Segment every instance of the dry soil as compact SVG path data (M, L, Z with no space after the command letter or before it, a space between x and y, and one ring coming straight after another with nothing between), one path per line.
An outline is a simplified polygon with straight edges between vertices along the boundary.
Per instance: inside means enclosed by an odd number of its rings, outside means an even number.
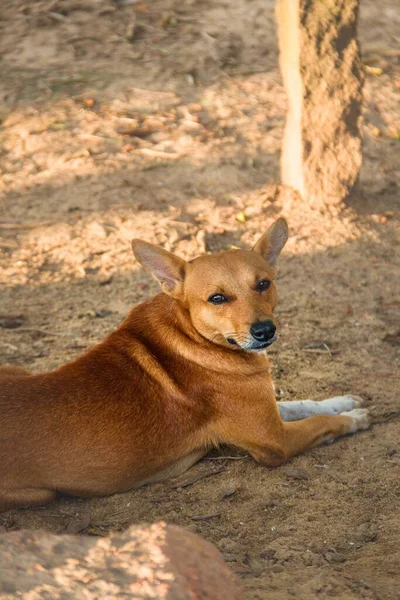
M3 529L42 528L55 532L80 532L103 536L132 524L163 519L189 528L214 543L243 580L247 600L328 599L394 600L398 597L400 553L399 482L400 452L399 415L399 280L400 16L398 0L361 0L360 37L367 72L363 116L364 161L360 194L342 209L316 213L279 186L279 155L285 111L285 96L278 69L273 0L160 0L131 2L100 0L15 0L0 7L0 116L1 120L0 245L1 259L0 362L27 366L36 372L52 369L82 353L116 327L133 305L156 292L156 285L135 264L128 241L138 236L190 258L204 252L253 243L278 214L288 217L292 235L281 259L279 279L281 339L270 351L278 394L282 399L323 398L349 392L363 396L377 422L371 430L312 451L275 470L267 470L234 450L204 460L178 479L109 498L89 500L63 498L43 509L12 510L0 516Z

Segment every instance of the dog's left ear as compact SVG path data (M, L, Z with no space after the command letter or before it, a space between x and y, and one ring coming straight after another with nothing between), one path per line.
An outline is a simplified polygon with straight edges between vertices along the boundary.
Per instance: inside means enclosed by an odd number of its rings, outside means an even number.
M159 247L139 239L134 239L132 242L133 253L140 264L157 279L160 284L162 291L174 297L178 297L182 291L186 262L182 259L167 251Z
M289 232L288 225L285 219L281 217L272 224L264 235L261 237L253 248L253 251L257 252L262 255L271 266L275 266L278 257L288 239Z

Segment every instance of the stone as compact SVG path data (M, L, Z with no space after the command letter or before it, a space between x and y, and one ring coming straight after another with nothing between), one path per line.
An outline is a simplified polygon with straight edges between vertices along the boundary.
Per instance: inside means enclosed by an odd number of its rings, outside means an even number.
M242 594L236 577L224 562L218 550L197 535L178 527L160 522L152 525L134 526L121 533L114 533L107 537L67 535L56 535L44 532L23 530L0 535L0 599L5 600L16 598L30 600L45 597L54 600L86 600L131 598L137 600L191 600L195 598L207 600L241 600Z

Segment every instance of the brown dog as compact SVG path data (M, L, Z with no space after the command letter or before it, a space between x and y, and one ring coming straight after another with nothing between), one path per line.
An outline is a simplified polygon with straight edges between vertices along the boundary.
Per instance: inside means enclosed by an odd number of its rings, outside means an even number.
M99 496L119 492L182 472L213 447L228 444L243 448L265 466L277 466L306 449L344 434L367 428L369 424L367 410L353 409L357 404L352 397L341 397L323 402L281 403L281 412L287 421L319 412L329 413L293 422L282 421L275 398L269 363L264 351L276 338L276 322L273 314L278 299L274 282L276 259L289 237L285 219L278 219L251 251L235 250L200 257L188 263L162 249L140 240L133 240L133 251L139 262L159 280L163 293L135 307L117 331L77 360L47 374L31 375L19 368L3 367L0 371L0 510L22 505L50 503L57 491L79 496Z

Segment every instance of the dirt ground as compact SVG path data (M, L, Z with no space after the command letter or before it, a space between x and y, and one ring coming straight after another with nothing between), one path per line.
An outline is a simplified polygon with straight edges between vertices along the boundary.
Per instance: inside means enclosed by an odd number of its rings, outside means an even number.
M0 184L0 281L2 285L0 312L0 363L25 365L36 372L52 369L85 351L119 324L131 306L156 292L156 285L135 264L128 241L138 236L191 258L203 252L253 243L276 215L286 215L292 234L281 259L279 279L281 339L270 351L278 394L282 399L323 398L350 392L363 396L378 423L369 431L312 451L273 471L234 451L205 459L177 480L104 499L86 500L62 498L47 508L14 510L0 515L0 525L5 531L25 527L103 536L132 524L163 519L189 528L215 544L242 580L249 600L295 599L392 600L399 598L398 575L400 560L399 308L400 104L400 13L397 0L361 0L360 40L367 69L363 128L364 156L360 193L346 208L317 213L277 186L286 99L278 69L273 0L161 0L130 2L102 0L15 0L0 7L0 154L2 177Z

